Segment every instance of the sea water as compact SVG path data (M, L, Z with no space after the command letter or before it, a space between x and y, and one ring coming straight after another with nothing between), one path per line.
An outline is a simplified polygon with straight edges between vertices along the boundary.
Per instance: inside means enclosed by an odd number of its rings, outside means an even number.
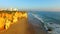
M43 22L41 23L43 23L46 30L51 29L53 31L46 31L50 34L60 34L60 12L47 11L32 11L28 12L30 13L39 20Z

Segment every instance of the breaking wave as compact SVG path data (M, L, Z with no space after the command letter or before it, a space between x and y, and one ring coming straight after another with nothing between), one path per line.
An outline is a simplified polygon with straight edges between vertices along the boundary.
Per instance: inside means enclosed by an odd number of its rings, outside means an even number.
M56 24L57 22L56 19L50 17L42 18L43 16L38 15L34 14L32 14L32 15L43 23L46 30L51 29L53 31L46 31L50 34L60 34L60 24ZM50 19L45 19L48 18ZM55 22L56 22L56 23L55 23Z

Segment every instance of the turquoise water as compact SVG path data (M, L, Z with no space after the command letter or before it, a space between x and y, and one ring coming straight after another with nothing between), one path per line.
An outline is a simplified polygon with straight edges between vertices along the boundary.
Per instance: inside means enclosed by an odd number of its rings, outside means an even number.
M52 29L52 32L48 32L48 33L53 34L60 34L60 12L56 12L48 11L32 11L28 12L35 15L34 16L38 19L43 22L44 26L46 29L46 30L51 29ZM33 17L32 15L31 17ZM36 21L37 21L37 20L36 19Z
M42 18L43 20L49 22L50 21L51 22L52 21L56 23L57 21L57 24L60 24L60 12L54 12L50 11L52 12L47 11L49 12L39 11L32 12L34 11L30 12L39 16L38 17Z

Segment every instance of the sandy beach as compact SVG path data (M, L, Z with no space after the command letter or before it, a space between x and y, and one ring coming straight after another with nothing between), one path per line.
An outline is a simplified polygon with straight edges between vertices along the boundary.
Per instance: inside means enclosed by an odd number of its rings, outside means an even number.
M2 31L0 31L0 34L47 34L46 31L41 28L42 25L40 26L32 24L34 22L39 22L37 21L39 20L35 21L36 19L33 20L32 17L30 21L29 19L29 22L27 18L19 18L19 20L17 21L18 22L10 26L8 30Z

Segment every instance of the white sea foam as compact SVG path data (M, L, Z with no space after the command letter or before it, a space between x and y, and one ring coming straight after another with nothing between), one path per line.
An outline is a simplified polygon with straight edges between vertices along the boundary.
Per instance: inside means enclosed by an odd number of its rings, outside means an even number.
M47 27L48 26L52 28L53 28L52 32L49 33L53 34L60 34L60 25L58 24L54 24L56 23L50 24L48 23Z
M60 25L52 22L52 24L50 23L45 23L44 22L42 19L43 18L38 17L38 15L32 14L33 16L42 22L43 24L44 23L44 26L46 29L47 31L48 27L52 28L52 31L48 31L48 33L53 34L60 34Z
M44 26L46 29L47 31L48 29L46 25L43 20L41 20L43 19L37 16L39 15L33 14L32 15L43 23L45 24Z

